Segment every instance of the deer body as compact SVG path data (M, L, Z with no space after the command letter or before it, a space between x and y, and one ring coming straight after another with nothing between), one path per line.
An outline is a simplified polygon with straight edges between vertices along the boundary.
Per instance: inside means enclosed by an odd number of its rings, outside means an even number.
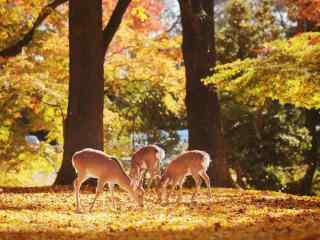
M160 178L160 164L161 160L163 160L165 156L165 151L161 148L156 145L148 145L143 147L138 150L133 154L131 163L130 176L133 180L134 181L136 186L140 185L143 179L142 179L145 171L148 171L150 174L150 181L148 185L150 186L152 180L156 178Z
M173 160L170 162L161 178L159 186L160 190L160 200L165 196L167 202L171 192L168 194L166 190L167 186L170 185L172 186L172 190L177 186L179 186L179 192L178 201L180 201L182 196L182 186L187 176L191 175L195 181L196 189L193 195L193 199L198 195L200 188L201 182L201 178L205 181L208 191L209 198L211 198L210 180L206 172L210 164L211 160L209 154L203 151L195 150L187 151L179 155Z
M74 187L76 194L76 200L77 212L80 212L80 190L82 183L90 177L97 178L97 183L96 194L93 202L90 208L91 211L95 202L98 197L103 190L105 184L108 183L112 196L112 200L114 204L113 191L113 185L117 184L129 194L139 205L143 205L142 193L140 189L134 190L130 183L132 183L130 179L124 171L121 166L119 162L113 157L107 155L101 151L89 148L86 148L82 150L75 153L72 158L72 163L77 173L77 177L74 181Z

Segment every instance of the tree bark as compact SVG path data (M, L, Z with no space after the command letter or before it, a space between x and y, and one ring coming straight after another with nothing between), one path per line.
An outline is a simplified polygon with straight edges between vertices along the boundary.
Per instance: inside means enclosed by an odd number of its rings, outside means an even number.
M67 114L65 125L65 132L63 162L55 183L63 185L72 183L75 177L75 173L73 169L71 160L73 153L87 147L103 150L103 112L104 94L103 67L104 57L102 53L103 48L102 23L102 0L69 0L69 19L70 63L69 98Z
M103 111L104 87L104 80L103 67L105 54L115 34L120 26L122 20L131 0L120 0L117 4L106 27L102 29L102 9L101 0L88 1L84 0L71 0L69 3L69 22L70 34L69 38L70 44L70 67L69 96L67 115L64 126L64 152L62 165L55 183L60 185L71 184L75 177L75 173L72 164L71 159L74 152L83 148L88 147L103 150Z
M186 69L186 96L187 118L189 134L189 149L199 149L208 152L213 160L213 164L210 165L208 173L215 186L231 187L233 184L228 168L225 151L225 146L221 120L220 113L220 105L216 91L204 85L201 80L206 77L213 74L212 69L215 65L216 58L214 40L214 12L213 14L214 5L213 0L179 0L183 32L182 52Z
M314 175L316 170L319 165L318 145L320 142L320 133L318 132L317 131L316 127L319 123L320 117L318 110L312 109L310 110L306 110L306 126L312 139L311 143L312 145L310 150L306 152L306 160L308 163L308 167L304 177L303 178L301 182L300 189L300 194L307 195L311 195L312 193L312 188Z
M309 131L310 136L312 137L311 145L312 145L310 150L306 152L305 159L308 163L308 167L305 174L300 183L299 188L299 193L303 195L312 195L312 188L314 175L319 164L318 145L320 142L320 132L317 131L316 127L320 121L320 117L319 110L315 109L306 109L306 127ZM296 34L309 31L317 31L317 26L313 23L304 19L299 19L297 25Z

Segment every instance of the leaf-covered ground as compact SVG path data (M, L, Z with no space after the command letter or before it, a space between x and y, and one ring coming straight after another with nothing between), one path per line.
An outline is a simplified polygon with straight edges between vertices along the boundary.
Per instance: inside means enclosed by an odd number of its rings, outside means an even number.
M157 204L154 195L147 191L144 208L138 208L127 196L124 192L117 191L116 195L119 201L117 209L113 209L110 200L110 194L106 191L101 195L93 212L79 214L75 214L74 197L71 189L53 188L45 189L3 189L0 193L0 239L112 239L201 239L247 239L300 239L309 240L320 239L320 198L300 197L272 192L244 191L232 189L213 189L214 199L209 203L204 188L197 202L190 202L192 191L185 188L183 200L180 204L175 203L173 197L170 204L164 205ZM87 209L94 196L91 189L83 190L82 199L83 206Z

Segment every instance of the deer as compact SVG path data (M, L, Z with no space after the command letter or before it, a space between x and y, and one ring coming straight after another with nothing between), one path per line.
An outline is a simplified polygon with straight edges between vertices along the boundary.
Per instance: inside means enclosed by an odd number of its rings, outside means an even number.
M150 180L146 188L150 188L151 184L154 179L159 180L161 175L160 170L160 162L164 159L165 155L165 151L163 149L156 145L148 145L143 147L138 150L133 154L131 162L131 166L129 176L131 177L132 181L132 185L136 187L138 186L142 186L143 178L143 176L146 171L149 172L150 176Z
M90 207L90 212L91 212L98 197L103 190L106 183L108 183L109 189L111 193L112 203L115 208L114 195L113 190L114 184L118 184L121 188L127 192L132 199L136 201L139 206L143 207L143 189L139 188L134 188L131 184L131 180L125 172L120 164L116 158L108 155L101 151L90 148L86 148L74 153L72 157L72 164L77 174L77 178L73 182L76 198L76 212L81 214L80 197L80 190L82 183L91 177L93 178L97 178L97 184L95 197Z
M159 200L161 203L164 197L167 203L169 200L169 196L178 185L179 189L179 193L178 197L176 201L180 203L182 196L182 187L185 180L187 176L191 175L193 177L196 186L195 191L192 197L193 202L199 193L201 182L201 178L204 180L208 190L208 196L210 201L212 198L210 182L209 177L206 172L211 162L209 154L203 151L197 150L189 150L191 151L186 151L177 156L174 160L171 161L165 170L163 175L161 177L158 187ZM171 185L171 190L168 194L167 187L167 186Z

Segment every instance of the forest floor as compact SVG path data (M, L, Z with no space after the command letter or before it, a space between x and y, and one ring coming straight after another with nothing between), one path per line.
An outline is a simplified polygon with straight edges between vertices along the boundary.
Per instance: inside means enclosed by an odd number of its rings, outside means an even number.
M156 203L155 195L150 192L146 192L145 205L142 209L133 203L124 192L117 191L116 196L119 200L117 209L113 209L110 203L110 193L106 190L100 197L92 213L87 212L80 214L75 213L74 196L70 188L38 188L24 189L13 188L0 190L0 239L20 239L113 239L162 239L166 240L177 239L199 239L203 240L210 239L243 239L247 240L254 239L292 239L315 240L320 239L320 197L299 197L280 193L261 191L247 191L232 189L213 189L214 197L212 201L208 201L205 188L196 202L191 202L192 189L185 189L182 203L176 204L173 197L168 205ZM83 207L87 209L94 196L93 189L84 189L82 196Z

